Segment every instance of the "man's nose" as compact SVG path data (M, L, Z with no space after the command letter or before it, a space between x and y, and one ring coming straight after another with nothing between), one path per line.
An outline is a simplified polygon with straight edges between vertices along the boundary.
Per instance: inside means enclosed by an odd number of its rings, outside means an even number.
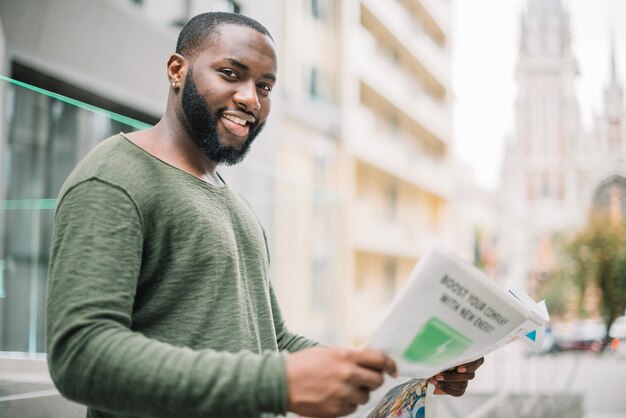
M257 111L261 109L261 105L258 97L256 85L254 82L250 81L251 82L242 83L236 93L234 99L237 104L243 106L246 110L253 111Z

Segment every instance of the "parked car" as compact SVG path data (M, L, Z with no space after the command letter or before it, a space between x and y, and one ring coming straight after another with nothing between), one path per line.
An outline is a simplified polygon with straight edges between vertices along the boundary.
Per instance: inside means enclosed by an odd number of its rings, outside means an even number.
M602 344L606 334L606 327L600 320L581 320L572 324L568 331L557 338L557 343L562 351L586 351L599 352L602 348Z
M609 331L609 336L612 338L617 338L621 340L626 340L626 316L621 316L615 320L611 327Z
M542 346L539 352L540 354L544 354L557 353L562 351L560 345L558 344L553 332L552 328L549 323L546 327L544 339L542 343Z

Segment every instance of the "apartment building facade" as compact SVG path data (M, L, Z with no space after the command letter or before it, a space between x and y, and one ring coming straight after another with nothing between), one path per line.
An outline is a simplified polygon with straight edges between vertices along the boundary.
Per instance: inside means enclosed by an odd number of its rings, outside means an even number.
M279 59L279 80L270 121L248 158L241 165L221 170L228 182L250 200L265 227L270 245L272 276L287 321L292 329L333 344L361 342L378 320L430 240L455 241L452 200L455 172L451 167L450 4L448 0L272 0L262 2L221 0L187 1L74 0L4 1L0 6L3 36L2 74L133 118L138 124L97 115L88 110L5 82L0 183L0 263L4 298L0 298L0 351L44 352L43 305L54 198L68 171L96 144L110 134L157 122L168 94L164 60L173 50L178 29L191 15L212 9L245 13L266 25L276 40Z
M451 201L453 189L453 171L450 162L451 130L450 51L450 2L444 1L391 0L341 1L343 20L342 40L343 56L341 93L342 101L342 132L343 148L347 156L347 182L350 195L347 224L349 274L350 334L355 342L363 341L380 319L400 286L432 239L451 241Z

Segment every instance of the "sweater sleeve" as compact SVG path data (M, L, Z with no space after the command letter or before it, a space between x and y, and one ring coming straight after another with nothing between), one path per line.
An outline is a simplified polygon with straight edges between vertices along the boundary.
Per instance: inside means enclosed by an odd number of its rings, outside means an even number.
M143 239L141 218L134 203L124 190L100 180L93 179L75 185L65 193L57 209L52 247L47 298L47 342L49 369L55 385L64 396L98 410L133 416L203 417L210 416L253 417L262 412L282 414L286 412L285 354L267 352L260 355L249 352L230 353L179 347L147 337L131 329L133 304L142 260Z

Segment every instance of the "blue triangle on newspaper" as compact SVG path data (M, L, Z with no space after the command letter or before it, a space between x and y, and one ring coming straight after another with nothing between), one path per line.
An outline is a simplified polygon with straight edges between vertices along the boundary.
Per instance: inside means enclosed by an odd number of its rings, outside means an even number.
M531 340L534 341L536 340L536 334L537 334L536 330L534 330L525 335Z

